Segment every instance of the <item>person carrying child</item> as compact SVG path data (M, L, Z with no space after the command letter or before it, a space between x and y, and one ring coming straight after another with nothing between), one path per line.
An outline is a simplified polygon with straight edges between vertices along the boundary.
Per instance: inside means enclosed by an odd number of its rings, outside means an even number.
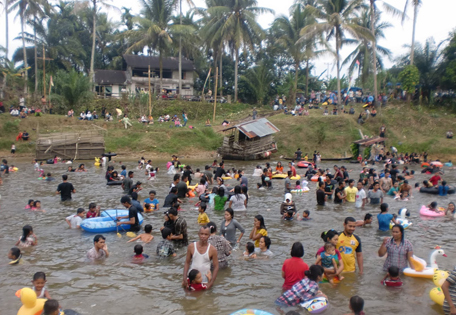
M345 278L340 275L340 271L338 271L338 266L336 261L338 258L336 254L336 248L332 243L328 242L324 246L324 251L318 256L315 265L321 265L324 269L326 277L331 284L334 284L334 280L333 280L335 276L339 276L339 281Z
M144 226L144 233L139 235L134 238L133 238L126 243L128 243L136 241L140 241L146 244L147 244L152 241L154 237L151 233L152 233L152 225L148 224Z
M174 246L171 240L172 230L166 227L161 230L161 233L163 240L159 242L158 246L157 244L156 254L161 257L167 257L171 256L175 257L176 255L174 248Z
M145 204L151 204L151 211L159 210L159 201L160 200L156 199L156 192L155 190L151 190L150 192L149 190L149 198L146 198L144 201Z

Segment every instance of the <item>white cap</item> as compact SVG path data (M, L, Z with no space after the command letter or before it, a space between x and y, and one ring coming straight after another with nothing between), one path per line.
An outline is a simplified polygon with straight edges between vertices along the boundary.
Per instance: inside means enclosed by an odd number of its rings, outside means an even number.
M292 194L290 193L286 193L285 196L285 202L288 198L288 200L292 201Z

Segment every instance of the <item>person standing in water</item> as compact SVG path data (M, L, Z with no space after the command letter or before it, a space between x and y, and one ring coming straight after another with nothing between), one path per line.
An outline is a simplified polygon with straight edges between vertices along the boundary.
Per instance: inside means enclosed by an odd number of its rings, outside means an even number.
M344 231L340 233L337 245L337 249L340 251L344 265L344 272L353 272L356 270L355 261L357 260L359 272L361 276L363 273L363 257L361 244L361 240L358 236L354 234L356 227L356 220L352 217L347 217L344 222ZM356 258L354 257L356 252Z
M56 193L61 195L61 201L71 200L72 198L72 193L74 193L76 192L72 184L68 182L68 175L65 174L61 176L63 181L62 183L58 185Z
M202 275L206 275L211 269L211 261L213 266L212 277L207 285L207 289L211 288L214 283L217 276L218 271L219 267L218 260L217 251L215 247L208 243L208 240L211 234L209 227L205 226L200 228L198 233L199 241L193 243L188 246L186 258L184 267L183 276L182 286L187 289L188 283L187 278L189 270L195 269L199 271Z

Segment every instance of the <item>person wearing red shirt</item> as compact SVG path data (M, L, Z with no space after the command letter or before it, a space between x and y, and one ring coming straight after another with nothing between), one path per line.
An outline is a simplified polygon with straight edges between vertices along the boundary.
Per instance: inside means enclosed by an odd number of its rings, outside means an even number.
M436 174L430 178L429 181L430 182L431 182L433 186L437 186L440 180L441 180L441 176L440 178L439 174Z
M285 280L283 286L282 285L283 290L289 290L292 286L300 281L305 278L305 271L309 270L309 266L301 259L304 255L304 248L301 242L296 242L292 245L291 254L292 258L286 259L282 267L282 276Z
M296 177L296 169L293 165L292 162L289 162L289 166L290 170L292 173L292 177Z

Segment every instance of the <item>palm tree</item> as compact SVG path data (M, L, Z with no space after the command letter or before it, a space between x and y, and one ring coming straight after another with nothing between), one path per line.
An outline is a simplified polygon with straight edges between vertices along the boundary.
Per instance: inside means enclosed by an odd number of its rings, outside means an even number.
M179 70L178 68L179 76L179 96L181 95L182 91L182 35L179 35ZM179 7L179 13L180 25L183 25L182 20L182 0L180 0ZM186 0L189 6L194 6L192 0Z
M355 23L353 20L356 16L357 11L363 6L363 0L318 0L316 6L307 5L306 7L316 19L316 22L303 28L301 32L301 40L305 40L326 33L326 42L335 37L336 44L335 57L336 57L337 73L338 105L341 104L340 68L340 52L346 32L357 39L362 38L373 40L372 34L370 30Z
M127 28L127 30L132 30L133 28L133 21L134 15L131 14L131 9L124 7L122 7L123 12L121 16L121 20L123 24L124 23Z
M416 23L418 11L418 7L422 4L422 0L406 0L406 1L404 9L402 16L402 22L405 20L407 8L409 4L410 1L414 8L413 24L412 39L411 48L410 61L410 65L414 65L414 55L415 37Z
M375 35L375 41L370 41L366 39L361 39L360 41L349 39L344 40L344 44L357 44L357 46L343 62L342 66L349 64L349 72L352 73L355 67L357 61L360 63L359 71L361 74L361 82L365 85L369 76L373 73L374 81L374 95L377 95L377 87L376 89L377 82L376 77L377 67L383 70L383 62L382 57L386 57L391 58L392 54L389 50L381 46L376 45L376 43L379 39L384 38L384 30L392 26L392 25L386 22L378 23L380 15L378 12L374 21L377 21L373 32ZM355 19L356 23L368 29L372 29L370 24L372 20L371 14L371 10L364 9L361 13L359 18ZM379 57L376 56L378 52Z
M9 9L8 5L11 0L3 0L2 3L4 9L5 15L5 37L6 41L5 50L6 57L8 58L9 46L9 24L8 19Z
M376 47L377 43L376 28L376 18L378 17L377 10L376 2L381 0L370 0L370 16L371 21L370 25L372 34L374 35L375 39L372 43L373 46L372 51L372 59L374 79L374 104L377 99L378 90L377 79L377 51ZM403 14L402 12L390 5L382 1L382 5L385 11L393 15L394 16L398 16Z
M257 101L257 105L262 105L271 87L271 83L274 81L274 76L270 68L266 65L261 62L258 66L251 68L246 71L245 75L241 76L241 81L244 81L253 93Z
M209 35L205 38L210 38L210 47L216 47L217 43L228 45L231 51L235 56L235 93L234 97L236 102L238 97L238 79L239 51L241 47L248 48L253 52L254 46L265 34L263 30L256 20L257 15L263 13L273 13L273 10L257 6L258 0L206 0L208 6L207 13L209 18L205 27L204 33Z
M300 32L306 25L313 24L315 21L313 17L305 11L302 6L295 6L291 14L291 19L283 15L275 19L272 28L276 38L276 44L282 49L286 51L294 60L295 73L293 93L293 100L295 100L297 91L299 71L301 62L305 59L310 60L306 57L312 49L306 49L309 44L309 40L303 41L299 41L300 37Z

